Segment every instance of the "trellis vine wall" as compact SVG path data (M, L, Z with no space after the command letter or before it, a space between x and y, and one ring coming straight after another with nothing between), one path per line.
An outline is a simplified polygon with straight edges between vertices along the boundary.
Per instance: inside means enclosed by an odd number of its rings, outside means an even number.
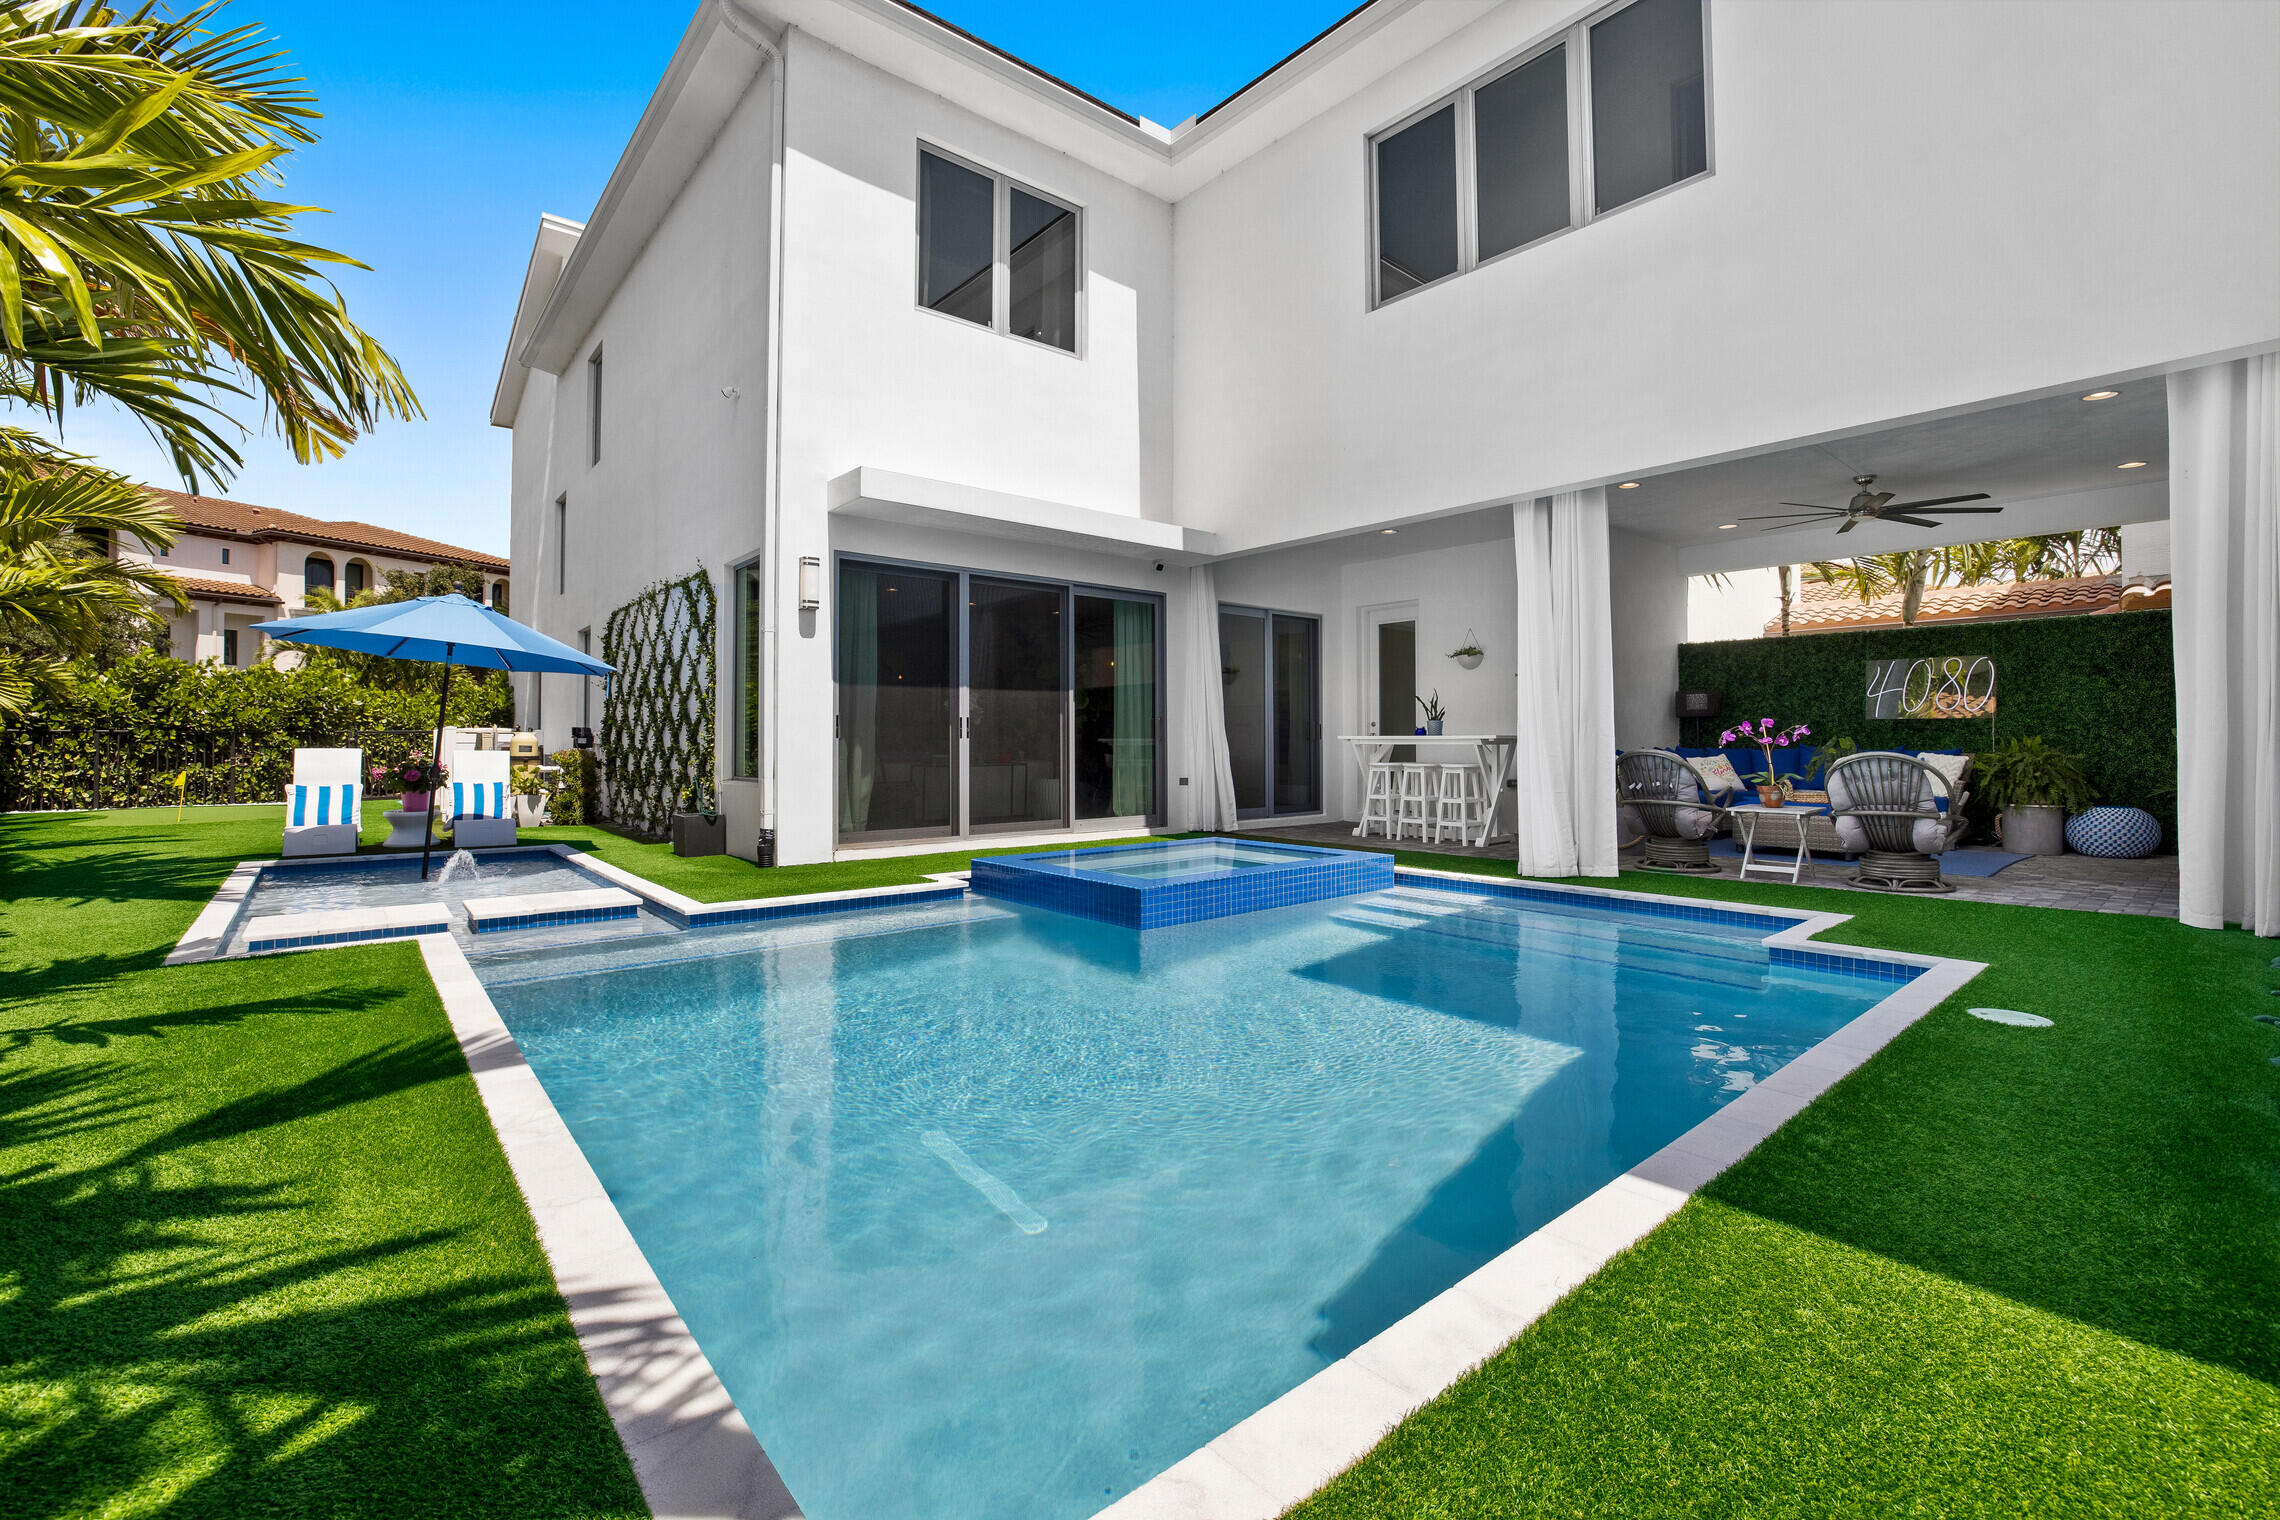
M715 765L717 592L702 566L689 575L650 586L607 616L603 637L603 658L617 670L604 706L601 740L603 801L609 818L622 826L652 834L666 833L684 790L711 807Z

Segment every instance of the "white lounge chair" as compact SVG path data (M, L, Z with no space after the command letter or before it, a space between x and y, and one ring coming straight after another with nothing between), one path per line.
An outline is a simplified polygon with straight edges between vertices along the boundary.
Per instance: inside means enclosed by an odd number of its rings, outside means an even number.
M295 749L293 780L286 793L287 811L281 853L287 857L352 854L358 849L363 795L363 762L361 749Z
M446 785L450 807L452 841L459 848L480 848L516 844L515 799L509 790L511 758L507 751L463 749L452 753Z

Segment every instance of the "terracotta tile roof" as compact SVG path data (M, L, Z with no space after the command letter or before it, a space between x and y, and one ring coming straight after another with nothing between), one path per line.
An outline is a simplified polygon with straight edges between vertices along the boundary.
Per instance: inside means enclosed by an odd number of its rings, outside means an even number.
M169 574L194 598L240 601L276 606L282 606L282 600L276 593L249 582L217 579L176 573L161 564L155 567Z
M1965 622L2168 608L2170 589L2166 577L2150 584L2133 584L2119 575L1933 588L1925 592L1917 623ZM1900 625L1903 597L1899 592L1886 593L1865 604L1848 588L1807 580L1792 608L1792 633L1828 632ZM1778 617L1765 625L1767 636L1779 636L1781 628Z
M510 570L510 561L469 549L358 521L316 519L277 509L220 498L196 496L164 489L149 488L189 528L251 541L289 541L394 554L401 557L467 564L503 575Z

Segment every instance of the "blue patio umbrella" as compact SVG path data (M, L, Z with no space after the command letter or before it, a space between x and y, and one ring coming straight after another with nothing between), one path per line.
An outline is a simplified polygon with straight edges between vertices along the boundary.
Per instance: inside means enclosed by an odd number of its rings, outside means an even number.
M565 673L609 678L615 669L457 593L375 605L327 614L255 624L255 629L274 639L296 645L333 648L390 658L441 664L444 668L435 743L438 762L452 667L457 666L486 670ZM422 880L428 878L432 824L422 852Z

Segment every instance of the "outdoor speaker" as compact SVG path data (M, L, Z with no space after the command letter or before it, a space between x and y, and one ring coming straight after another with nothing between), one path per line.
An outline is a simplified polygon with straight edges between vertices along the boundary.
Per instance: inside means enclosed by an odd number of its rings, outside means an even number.
M592 729L586 727L578 726L572 728L572 748L582 750L594 748Z
M1681 690L1676 695L1676 713L1682 718L1714 719L1719 713L1719 693L1708 690Z

